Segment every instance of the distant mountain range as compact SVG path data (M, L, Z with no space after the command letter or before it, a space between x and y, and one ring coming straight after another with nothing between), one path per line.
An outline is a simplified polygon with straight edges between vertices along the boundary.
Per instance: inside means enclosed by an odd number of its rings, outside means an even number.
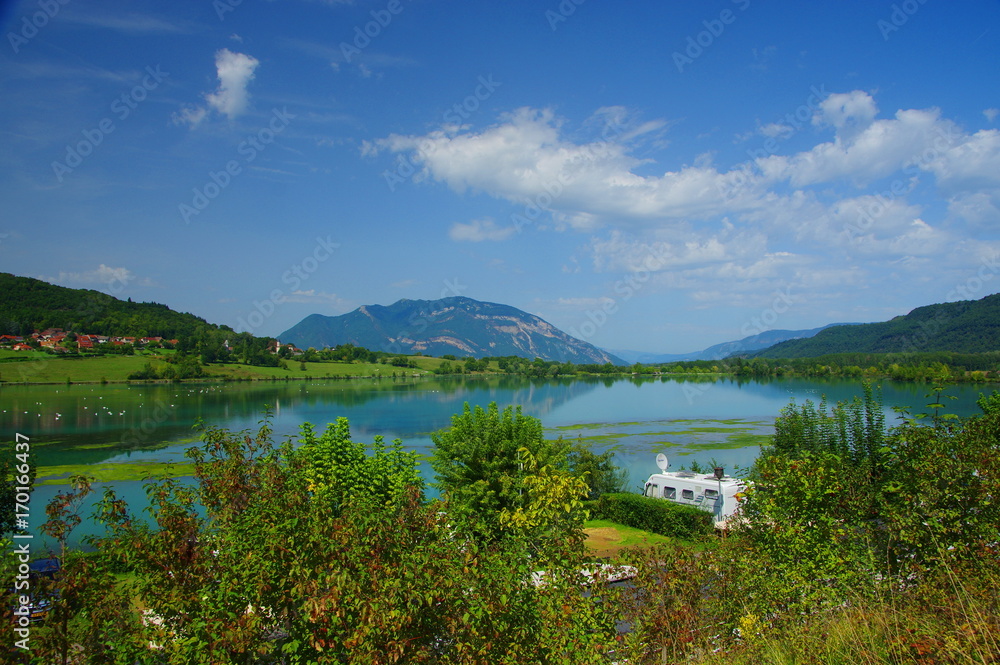
M823 330L832 326L849 325L855 324L829 324L822 327L805 330L770 330L735 341L725 342L711 346L703 350L684 354L660 354L621 350L608 351L631 363L637 362L647 364L700 360L719 360L735 354L745 353L765 349L784 341L811 337Z
M479 301L464 297L450 297L437 300L401 300L389 306L367 305L340 316L310 315L279 336L280 342L293 344L301 348L332 346L349 343L376 351L405 354L422 353L435 356L451 354L461 357L516 356L532 359L537 358L582 364L626 364L622 359L567 334L538 317L510 306Z
M896 317L886 322L829 327L810 338L785 341L753 355L764 358L798 358L840 353L893 353L946 351L957 353L976 353L1000 350L1000 294L994 294L975 301L963 301L937 304L916 308L906 315Z

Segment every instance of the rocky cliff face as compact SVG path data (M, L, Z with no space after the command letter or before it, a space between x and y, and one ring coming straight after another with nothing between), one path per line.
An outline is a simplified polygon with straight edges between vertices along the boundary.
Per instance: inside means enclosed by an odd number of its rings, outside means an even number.
M621 360L588 343L572 337L540 318L513 307L461 297L453 297L437 300L401 300L389 306L369 305L343 315L331 317L311 315L279 336L283 343L292 343L301 348L331 346L349 343L375 350L408 354L420 352L429 355L453 354L460 357L516 356L582 364L610 362L623 365Z

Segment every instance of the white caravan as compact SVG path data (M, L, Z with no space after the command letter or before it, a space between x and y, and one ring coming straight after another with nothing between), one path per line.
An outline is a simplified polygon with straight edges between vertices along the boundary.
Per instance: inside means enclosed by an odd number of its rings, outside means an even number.
M698 474L688 471L667 472L668 462L666 456L660 453L657 457L657 463L661 471L650 476L646 482L644 494L648 497L668 500L678 504L694 506L712 513L716 528L725 528L727 520L735 514L739 504L737 495L746 489L746 481L726 476L720 467L711 475Z

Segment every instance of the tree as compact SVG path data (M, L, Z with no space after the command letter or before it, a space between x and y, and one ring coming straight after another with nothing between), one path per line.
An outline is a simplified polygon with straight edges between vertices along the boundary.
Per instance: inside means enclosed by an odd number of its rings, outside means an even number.
M628 475L627 470L619 468L614 462L614 451L607 451L598 455L591 451L583 442L582 438L574 442L567 454L568 467L573 476L583 479L588 486L587 499L595 500L604 494L625 492L626 488Z
M301 428L300 440L303 444L300 453L306 460L305 474L310 491L325 498L338 511L350 503L371 501L378 505L386 505L397 501L412 489L421 498L423 493L423 482L418 473L416 453L403 450L401 439L395 439L387 449L382 436L375 436L369 456L366 444L351 441L348 419L339 417L336 422L329 424L321 436L317 437L311 424L305 423Z
M564 665L608 662L615 634L611 608L597 593L581 594L582 547L549 545L552 555L542 576L523 537L483 544L452 521L448 503L422 501L419 492L399 479L390 453L361 457L364 447L350 441L347 421L338 421L320 437L304 432L305 446L274 445L267 417L256 432L203 428L203 443L188 452L195 465L194 484L170 478L147 482L150 522L139 519L109 487L96 510L108 533L91 541L94 553L68 558L54 621L32 628L32 656L40 662L164 663L309 664L544 662ZM539 500L528 504L527 519L544 521L546 512L573 501L574 479L567 483L528 483L525 489ZM72 524L64 508L76 499L69 494L51 511L57 524ZM525 459L537 478L557 478L551 472ZM408 452L399 461L406 475L410 472ZM350 468L367 475L364 482L352 478Z
M503 511L514 511L525 506L523 480L528 475L520 452L523 448L542 466L565 469L567 446L563 441L551 442L544 440L541 423L538 419L522 414L520 407L509 406L501 413L495 401L485 410L478 405L474 410L466 403L462 414L453 416L450 428L431 436L435 446L432 458L432 466L436 474L435 486L448 496L459 516L477 521L483 534L489 537L500 534L499 514Z
M734 531L736 546L727 552L727 568L744 592L734 610L758 617L774 616L776 609L792 617L841 606L847 594L892 592L919 581L952 574L956 568L995 560L1000 535L1000 413L994 407L1000 400L997 395L979 400L985 415L962 420L937 413L943 406L939 389L931 393L934 417L912 417L888 432L881 432L881 410L867 392L864 401L836 407L831 415L808 404L800 409L789 407L776 422L774 446L758 459Z

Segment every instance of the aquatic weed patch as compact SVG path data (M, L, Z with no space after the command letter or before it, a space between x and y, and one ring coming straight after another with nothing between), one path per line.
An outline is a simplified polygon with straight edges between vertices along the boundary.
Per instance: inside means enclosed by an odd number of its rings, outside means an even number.
M604 450L611 449L631 454L675 451L678 455L711 450L737 449L765 445L769 440L773 426L771 422L737 418L733 419L683 419L612 423L584 423L547 428L551 432L557 432L565 439L578 439L586 445Z
M36 485L48 485L69 484L71 476L81 474L93 477L95 482L135 481L153 477L179 477L194 475L194 465L190 463L174 463L160 462L158 463L107 463L101 464L44 466L38 468Z

